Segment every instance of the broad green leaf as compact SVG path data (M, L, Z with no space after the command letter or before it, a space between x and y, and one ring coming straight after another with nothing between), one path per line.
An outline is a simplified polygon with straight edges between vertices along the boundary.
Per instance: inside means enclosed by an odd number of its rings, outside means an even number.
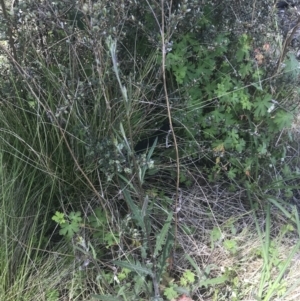
M298 76L300 72L299 66L299 62L294 54L290 52L287 56L287 60L286 58L285 63L284 71L287 75Z
M56 211L55 215L52 217L52 221L53 220L60 225L66 223L66 220L63 218L65 217L64 213L63 213Z
M264 155L267 153L267 146L265 142L263 142L262 145L259 146L258 149L257 148L259 154Z
M104 236L103 240L105 241L107 245L106 248L108 248L119 243L119 238L118 234L110 232L107 232Z
M82 220L81 216L81 212L72 212L68 215L70 216L68 216L72 223L80 223Z
M141 227L144 232L146 232L146 229L143 216L142 214L142 210L138 208L138 207L134 202L131 197L130 194L126 188L123 189L123 194L127 204L131 211L133 215L134 221L135 219L140 227Z
M177 67L174 71L174 75L175 73L176 80L178 84L182 84L186 76L187 68L186 66L179 66L181 67Z
M79 231L79 225L76 223L65 223L61 225L61 230L60 228L59 234L65 236L70 239Z
M251 73L253 69L252 63L248 62L246 63L241 63L239 67L239 73L242 79L244 79L247 75L251 74Z
M98 228L103 229L103 225L104 227L107 223L107 219L105 214L101 208L98 208L94 210L94 215L90 217L89 218L90 223L89 223L92 227L97 229Z
M242 34L239 39L239 45L238 49L236 53L236 56L237 62L242 62L243 60L248 58L250 49L249 37L245 34Z
M294 118L292 114L290 112L286 112L286 111L281 110L277 112L276 111L275 119L274 117L274 122L277 124L278 128L278 130L281 130L286 127L290 127Z
M194 283L195 281L195 274L189 270L186 270L183 274L181 278L181 279L185 279L182 281L187 284L183 285L185 284L180 283L182 284L180 285L186 286L184 285L190 284Z
M246 94L242 93L240 95L240 102L242 105L242 109L248 110L252 110L250 109L254 106L253 105L250 101L249 97Z
M230 167L230 169L227 174L227 175L229 179L234 179L236 177L238 170L237 169L232 167L231 169Z
M179 295L178 294L174 289L172 285L171 287L167 287L164 291L164 296L166 296L168 300L172 300L176 299Z
M273 97L269 94L266 94L263 98L259 97L258 96L256 100L254 103L254 116L256 117L260 117L264 116L268 114L268 110L270 106L270 101L272 98Z
M151 275L149 276L153 277L153 273L150 269L145 267L141 265L132 264L132 263L125 261L113 261L113 265L114 264L123 268L126 268L137 273L140 273L146 275Z

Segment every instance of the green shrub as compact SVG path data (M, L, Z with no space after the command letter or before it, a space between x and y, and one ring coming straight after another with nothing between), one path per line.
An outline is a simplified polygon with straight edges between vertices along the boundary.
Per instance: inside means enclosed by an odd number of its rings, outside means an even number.
M185 33L173 43L172 48L167 55L167 68L174 77L177 85L182 92L184 102L174 115L174 120L186 130L183 137L182 156L188 156L195 161L200 158L200 165L205 168L211 179L216 179L217 175L224 173L232 180L240 179L244 181L248 179L257 180L263 170L273 161L283 157L285 147L274 147L275 140L283 130L291 126L294 111L289 108L284 102L283 97L287 97L288 89L279 92L275 95L269 78L270 68L267 61L270 54L268 41L263 41L259 48L255 49L255 44L251 33L235 37L226 32L218 32L207 44L204 35L200 34L202 29L204 33L213 23L209 16L204 16L198 23L199 31ZM292 54L285 59L286 66L284 70L288 75L295 73L292 78L296 79L298 75L298 64ZM295 102L298 94L293 96Z

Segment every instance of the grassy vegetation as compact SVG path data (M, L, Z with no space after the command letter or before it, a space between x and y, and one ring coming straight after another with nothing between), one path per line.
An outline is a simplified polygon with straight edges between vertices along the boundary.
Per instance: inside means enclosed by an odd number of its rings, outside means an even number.
M259 13L252 2L243 4L244 14L236 9L234 2L200 1L189 0L171 5L152 1L122 1L115 3L100 1L89 3L23 1L11 7L0 1L2 9L1 30L5 36L1 44L0 117L0 271L0 300L24 301L107 300L174 300L179 301L202 300L298 300L299 290L298 260L300 227L299 214L299 136L297 123L299 95L299 65L295 49L290 46L290 37L281 35L275 7L271 1L263 1Z

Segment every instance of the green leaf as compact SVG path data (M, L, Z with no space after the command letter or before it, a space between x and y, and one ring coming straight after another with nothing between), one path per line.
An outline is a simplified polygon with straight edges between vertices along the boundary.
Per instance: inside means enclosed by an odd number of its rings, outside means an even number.
M165 242L166 238L169 233L169 228L170 228L173 215L173 214L171 211L168 215L168 216L161 231L156 237L156 243L154 252L153 256L156 257L162 248L162 247Z
M263 98L259 97L257 97L255 102L254 103L254 108L255 108L254 112L254 116L256 117L260 117L264 116L268 114L268 109L270 106L270 101L272 98L273 97L269 94L266 94Z
M231 240L227 239L224 242L224 246L230 253L235 254L236 254L238 248L237 243L235 240Z
M211 278L205 279L206 280L200 282L200 285L206 288L208 288L210 286L214 286L220 284L222 284L228 281L229 280L229 276L228 275L225 275L218 277L210 279Z
M122 268L121 272L118 273L117 276L118 274L118 279L121 281L127 278L129 274L131 271L131 270L126 268Z
M223 96L227 96L225 95L229 93L228 92L232 89L232 82L230 76L225 76L222 80L222 82L217 84L216 96L220 98ZM226 98L222 101L229 99L230 98Z
M234 179L235 178L238 171L236 168L230 168L230 169L227 174L227 175L229 178L230 179Z
M105 215L105 214L101 208L98 208L94 210L94 216L89 217L89 219L91 227L98 229L96 228L98 228L102 229L107 223L107 219Z
M126 268L137 273L145 274L146 275L151 275L149 276L153 277L153 273L150 269L140 265L129 263L131 262L123 261L113 261L113 265L114 264L123 268Z
M50 291L46 292L46 301L58 301L59 299L59 292L55 289L51 289L53 290L48 290Z
M290 127L292 123L293 119L293 115L291 113L281 110L276 113L274 121L277 125L278 126L278 130L281 130L286 127Z
M211 231L210 235L212 246L213 248L214 246L214 242L215 242L221 239L222 238L222 234L221 230L217 227L214 227Z
M182 63L183 59L183 55L176 50L176 51L168 53L166 59L166 65L167 69L172 68L176 63L176 65Z
M107 248L108 248L119 243L119 239L118 234L113 233L111 232L107 232L105 235L103 240L106 242L107 246Z
M181 67L174 68L174 72L176 79L176 80L178 84L182 84L184 79L185 79L187 71L187 67L185 66L179 66Z
M237 62L242 62L243 60L248 58L250 49L249 37L245 34L242 34L239 39L239 45L238 49L236 53L236 56Z
M68 216L72 223L80 223L82 220L81 216L81 212L72 212L68 215L70 216Z
M149 165L147 164L143 165L145 166L140 167L139 174L139 178L141 183L143 184L144 182L145 175L147 170L153 168L149 168ZM151 158L152 155L156 146L158 140L157 136L147 155L147 163L150 162Z
M174 289L173 287L169 287L165 289L164 292L164 297L165 295L168 300L172 300L176 299L179 295L178 294Z
M240 139L239 138L238 130L234 128L234 129L231 130L231 132L229 132L229 134L232 139L234 143L238 143L236 142Z
M28 101L28 105L32 108L35 108L37 104L37 102L35 101Z
M285 65L284 70L285 74L292 75L293 77L298 76L300 72L299 67L299 63L294 53L289 53L286 60L285 61Z
M60 225L66 223L66 220L64 218L64 213L63 213L56 211L55 215L52 217L52 221L53 220Z
M235 149L239 152L241 152L245 149L246 143L244 139L239 139L237 143L235 145Z
M59 234L65 236L69 239L71 239L74 235L75 233L79 232L79 224L75 223L66 223L61 225L61 230L60 228Z
M213 118L213 124L222 122L225 118L225 114L223 113L219 110L215 110L209 114L211 115L207 117Z
M186 284L193 284L195 281L195 274L189 270L186 270L183 274L182 278L181 279L181 280L184 279L183 282L186 283L185 285L181 283L184 286L186 286Z
M261 144L258 148L258 152L260 155L264 155L267 154L267 146L265 142L263 142L262 145Z
M250 102L248 95L247 95L244 93L240 93L239 96L240 102L242 105L242 109L247 110L251 110L251 109L253 106L252 102Z
M133 201L127 189L125 187L123 190L123 194L127 204L131 211L134 219L142 229L145 233L146 231L146 227L144 221L143 215L142 214L142 210L138 208L138 207Z
M185 254L185 257L190 263L197 273L197 276L200 278L202 278L203 274L195 260L191 258L188 254Z
M239 74L243 80L247 75L251 74L251 73L253 69L252 65L249 61L248 63L244 63L240 64L239 69Z
M182 276L180 279L180 285L185 287L188 286L188 282L186 278Z
M206 59L205 60L205 64L203 63L202 65L198 65L195 74L195 78L201 77L200 78L200 82L208 82L207 84L209 85L209 79L213 73L213 69L215 68L214 64L214 60L210 61ZM211 64L212 62L212 66Z

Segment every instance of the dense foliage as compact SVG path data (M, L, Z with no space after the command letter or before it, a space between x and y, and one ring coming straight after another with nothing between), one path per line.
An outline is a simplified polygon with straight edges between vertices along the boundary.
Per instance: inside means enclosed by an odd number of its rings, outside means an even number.
M90 296L88 289L95 292L94 297L103 300L147 300L152 297L156 300L174 300L180 296L201 292L200 278L187 269L183 274L172 265L172 259L181 248L177 244L178 221L181 204L179 185L188 188L198 176L210 183L225 183L228 190L249 189L257 190L272 186L273 171L283 167L288 178L298 171L292 165L284 165L292 138L284 132L292 123L299 99L299 67L294 42L296 32L286 33L286 18L282 28L277 8L272 1L261 1L259 10L252 1L192 1L133 1L129 0L109 1L51 1L24 0L8 5L2 0L0 86L1 108L0 128L1 132L0 146L3 169L2 181L18 180L20 193L9 214L13 216L27 215L30 206L35 217L29 232L37 237L30 241L30 250L42 249L51 252L59 250L58 242L66 241L67 251L75 250L73 256L80 262L76 268L82 271L90 264L94 267L86 278L97 279L92 283L87 283L88 291L73 290L84 300ZM6 271L4 290L13 297L13 277L22 261L21 255ZM234 281L230 272L223 276L203 280L206 288L216 284ZM68 289L57 283L49 291L46 300L56 300ZM42 263L47 254L34 252L26 256ZM179 285L164 284L170 273ZM235 253L236 245L228 239L227 248ZM18 224L9 226L17 233L22 226ZM24 208L14 208L24 198ZM17 240L11 250L18 250ZM189 259L191 265L197 270L193 261ZM183 228L190 233L193 229Z

